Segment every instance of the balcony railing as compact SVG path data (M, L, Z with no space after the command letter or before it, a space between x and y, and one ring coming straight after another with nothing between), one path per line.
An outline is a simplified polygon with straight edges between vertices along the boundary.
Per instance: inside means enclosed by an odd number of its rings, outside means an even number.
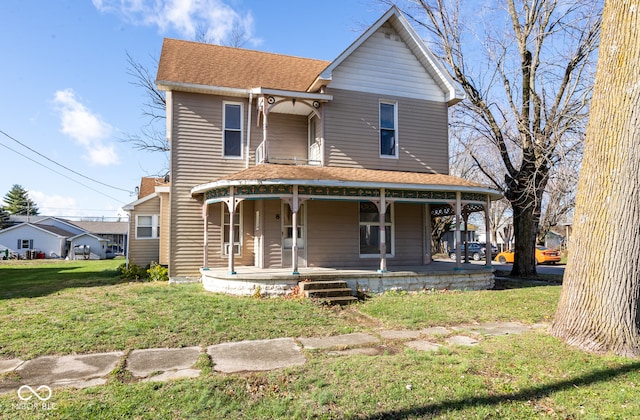
M320 166L321 164L319 145L314 143L310 148L309 153L309 159L303 159L295 156L293 157L287 157L269 156L268 163L286 164L293 165L303 165ZM266 146L264 141L256 147L255 158L255 164L267 163L266 154Z

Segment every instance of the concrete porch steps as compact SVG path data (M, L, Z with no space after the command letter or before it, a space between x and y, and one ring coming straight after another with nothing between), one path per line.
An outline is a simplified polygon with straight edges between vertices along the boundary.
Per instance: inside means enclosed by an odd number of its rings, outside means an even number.
M353 291L347 285L346 281L338 280L333 280L329 281L308 281L299 283L301 293L306 297L319 300L324 301L330 304L338 304L342 305L351 303L357 301L357 297L352 295Z

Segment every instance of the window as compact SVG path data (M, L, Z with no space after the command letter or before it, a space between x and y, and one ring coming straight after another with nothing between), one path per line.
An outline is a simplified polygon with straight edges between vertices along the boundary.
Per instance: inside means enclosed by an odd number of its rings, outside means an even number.
M240 255L241 253L242 244L241 215L242 215L241 211L242 203L236 209L234 216L234 224L233 228L234 236L234 242L233 246L234 250L234 255ZM222 203L223 209L223 236L224 234L223 243L223 255L229 255L230 239L230 214L226 204Z
M224 157L233 157L242 158L242 104L230 103L224 103L224 114L223 118L224 122L224 128L223 151Z
M33 247L33 240L31 239L18 239L17 242L17 249L32 249Z
M377 206L371 202L360 202L359 214L360 226L360 256L380 256L380 216ZM385 226L386 252L388 256L392 256L393 244L393 222L392 214L393 204L389 204L385 216Z
M158 238L160 233L159 220L159 215L136 215L136 239L149 239Z
M397 157L397 107L395 102L380 102L380 157Z
M293 242L293 214L291 208L287 203L283 203L282 210L282 223L284 235L284 241L283 243L284 249L292 250ZM300 204L297 219L297 245L299 249L303 249L305 245L305 208L304 204Z

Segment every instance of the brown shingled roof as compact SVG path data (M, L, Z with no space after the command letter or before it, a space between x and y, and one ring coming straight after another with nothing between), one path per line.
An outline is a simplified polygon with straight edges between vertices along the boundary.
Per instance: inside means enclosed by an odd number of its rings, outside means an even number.
M388 183L401 184L436 185L460 187L487 188L479 184L454 176L439 174L378 170L355 168L287 165L271 164L261 164L220 179L219 181L257 180L261 181L272 180L328 180L332 181L374 183L383 184Z
M138 196L138 199L140 199L154 193L156 186L169 186L169 183L164 182L164 178L147 177L143 177L141 180Z
M306 91L316 78L330 63L325 61L222 46L166 38L163 44L156 82L169 82L245 89L258 87L297 91Z

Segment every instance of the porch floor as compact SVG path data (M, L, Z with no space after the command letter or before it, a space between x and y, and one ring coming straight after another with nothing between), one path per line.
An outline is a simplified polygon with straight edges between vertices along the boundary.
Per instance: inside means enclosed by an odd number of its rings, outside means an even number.
M202 281L204 288L209 291L243 295L253 294L257 290L266 295L284 295L291 292L299 281L344 280L356 294L357 291L379 293L388 290L399 290L414 291L436 289L464 289L479 290L494 287L494 267L488 267L484 264L464 263L457 269L455 262L446 260L435 260L431 264L410 266L388 266L387 272L379 272L375 267L311 267L299 268L298 273L293 274L290 268L262 269L250 266L236 266L236 274L230 274L227 268L201 268Z

